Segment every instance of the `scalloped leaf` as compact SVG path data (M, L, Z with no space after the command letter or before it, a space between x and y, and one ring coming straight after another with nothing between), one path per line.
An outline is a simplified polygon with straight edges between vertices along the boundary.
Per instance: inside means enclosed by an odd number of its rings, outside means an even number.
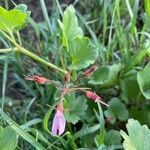
M76 124L81 118L82 117L85 115L85 110L87 109L86 98L83 96L78 96L76 99L74 94L70 94L72 95L67 95L65 100L64 103L64 108L67 110L64 112L65 118L67 121L68 122L72 122L70 123Z
M0 5L0 30L5 30L3 31L11 32L16 29L20 29L22 27L26 24L27 14L22 12L22 11L15 9L11 9L13 10L8 11L2 7Z
M30 17L31 13L31 11L29 11L27 5L23 4L18 4L20 5L16 5L14 9L16 9L22 11L22 12L27 14L27 21L29 17Z
M7 127L3 129L0 127L0 150L14 150L15 149L17 145L18 139L17 133L10 127Z
M110 131L106 133L105 138L105 143L108 147L108 145L114 145L112 146L116 145L120 145L121 143L121 136L119 132L119 131L113 129L111 130Z
M150 115L149 114L150 110L150 106L147 106L147 105L143 107L142 106L142 110L141 108L140 111L138 107L135 106L137 105L133 106L129 109L129 111L130 117L137 120L142 124L148 124L146 125L150 126Z
M124 121L128 119L128 115L129 115L128 111L125 106L121 101L120 99L116 98L112 98L111 101L108 102L109 106L107 110L104 112L106 117L111 118L111 123L114 123L116 120L117 119L121 120L119 121Z
M89 38L85 37L78 37L72 41L70 45L70 52L69 52L71 56L72 60L72 65L71 63L70 69L77 70L79 70L87 67L91 64L94 63L96 58L97 58L98 54L98 53L97 49L93 47L90 45L90 41Z
M126 102L128 102L133 101L138 103L140 99L141 101L145 99L140 90L139 86L137 82L137 72L133 71L131 71L128 75L127 77L121 79L120 81L121 95L121 99L122 99Z
M141 91L145 98L150 100L150 63L148 63L143 70L138 72L137 76L137 80Z
M124 139L123 146L125 149L126 150L149 150L150 148L150 141L149 143L150 137L150 131L147 126L148 125L143 125L142 127L138 121L133 119L129 119L127 125L126 125L128 133L128 135L123 131L121 129L120 133L121 135Z
M121 69L121 64L119 63L117 64L109 65L100 67L100 68L95 71L91 77L91 80L88 82L95 85L100 85L104 87L109 87L115 85L117 82L118 74Z
M71 6L70 4L69 8L68 6L64 12L62 22L59 20L58 21L60 26L62 30L62 34L63 46L67 48L69 51L69 48L68 43L74 39L79 36L83 36L83 33L81 28L79 27L77 18L75 12L75 10L72 4Z
M93 73L93 75L91 76L91 80L88 82L95 85L101 84L99 85L103 85L104 84L107 79L108 81L110 70L108 66L103 66L99 68Z

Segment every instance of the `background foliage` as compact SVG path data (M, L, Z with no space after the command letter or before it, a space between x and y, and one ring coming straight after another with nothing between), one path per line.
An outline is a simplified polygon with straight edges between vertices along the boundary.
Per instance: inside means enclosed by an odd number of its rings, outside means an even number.
M0 101L0 149L4 150L13 149L74 149L117 149L138 150L149 150L150 128L150 76L150 64L149 60L150 54L150 2L147 0L142 1L138 0L116 0L112 1L98 0L52 1L43 0L27 2L22 5L18 5L26 1L15 1L15 3L6 0L0 2L0 32L0 62L0 90L1 94ZM54 114L54 108L57 102L60 92L50 84L40 85L34 82L26 81L23 75L41 75L56 81L61 87L64 83L64 77L63 73L56 68L51 69L51 64L42 61L38 62L39 58L27 57L30 55L23 49L21 54L17 49L17 44L9 40L3 33L7 33L20 45L47 61L61 68L72 72L72 83L87 69L93 65L98 65L99 67L90 78L85 78L80 81L80 85L90 88L101 96L102 100L109 104L109 108L93 102L88 99L81 92L67 95L64 100L65 116L67 123L65 135L53 137L50 133Z

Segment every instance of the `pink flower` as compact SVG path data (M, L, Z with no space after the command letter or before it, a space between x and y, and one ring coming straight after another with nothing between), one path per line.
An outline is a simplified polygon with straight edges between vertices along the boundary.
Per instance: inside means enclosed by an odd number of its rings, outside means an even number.
M86 91L86 94L87 98L94 100L95 102L99 102L103 104L104 105L109 106L109 105L102 101L101 102L101 97L99 96L95 93L90 91Z
M59 105L56 112L53 120L52 129L52 134L53 136L57 135L58 132L58 135L61 135L65 130L66 121L63 113L63 106L61 105Z

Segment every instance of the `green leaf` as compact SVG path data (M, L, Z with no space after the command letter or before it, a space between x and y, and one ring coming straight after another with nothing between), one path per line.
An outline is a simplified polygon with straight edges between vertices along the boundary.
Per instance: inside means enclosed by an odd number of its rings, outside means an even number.
M121 99L116 98L112 98L110 102L109 100L109 106L108 108L104 113L106 117L111 118L111 123L113 123L117 120L115 119L119 119L121 121L126 121L124 120L128 119L128 115L129 115L128 111L125 106L120 100Z
M99 68L93 73L93 75L91 77L90 83L95 85L100 84L100 85L104 84L104 83L109 77L109 75L110 71L108 66L103 66Z
M38 129L31 128L28 128L25 130L29 132L36 137L38 138L35 140L41 141L41 142L46 144L50 147L49 148L54 145L48 141L47 137L42 134ZM38 136L37 137L37 135L38 135Z
M150 20L150 8L149 10L150 6L150 2L146 0L144 0L144 4L145 10L148 20Z
M27 13L27 5L23 4L18 4L20 5L16 5L15 8L16 9L20 10L25 13L26 11Z
M116 84L117 84L118 74L121 69L121 64L114 64L110 66L109 65L100 67L100 68L95 71L91 77L91 79L89 83L96 85L100 85L104 87L107 87L112 86Z
M138 72L137 77L137 79L140 89L142 93L146 99L150 99L150 63L148 63L143 70Z
M139 102L139 100L143 100L145 99L141 92L140 91L139 86L137 82L136 75L137 77L137 72L133 72L132 70L128 76L120 81L121 85L120 83L121 91L121 98L126 102L132 101L137 102Z
M3 129L0 125L0 133Z
M96 137L97 142L99 145L103 145L104 144L105 132L105 124L103 112L101 105L98 103L97 106L98 104L99 114L95 111L95 114L100 124L100 132Z
M150 46L147 50L147 54L149 58L150 56Z
M84 135L85 136L89 134L91 134L99 130L100 128L100 124L97 124L92 126L86 125L84 125L84 128L83 126L81 130L77 132L73 135L74 139L76 139L80 137L81 139Z
M133 66L134 67L141 62L147 53L147 48L146 48L142 50L141 49L138 53L137 51L137 54L133 55L131 59L128 60L128 63L127 61L125 65L127 66L124 68L124 74L131 70L132 70Z
M75 97L72 93L71 95L67 95L65 100L64 103L64 108L67 110L64 112L65 118L67 121L68 122L72 122L70 123L76 124L81 118L82 117L85 115L85 110L87 109L86 98L83 96L78 96L76 99Z
M18 4L20 5L16 5L14 9L16 9L22 11L22 12L27 14L27 17L30 17L31 13L32 12L27 10L27 5L23 4Z
M73 138L73 135L69 132L66 133L67 139L67 145L69 149L76 150L77 148L77 146Z
M90 44L90 40L86 37L78 37L72 41L70 45L70 52L69 52L71 56L72 60L72 65L69 67L74 70L79 70L87 67L91 64L95 62L95 60L97 57L98 53L97 49L91 46Z
M150 131L146 125L141 126L139 122L138 121L133 119L129 119L127 125L126 125L128 133L128 135L123 131L121 129L120 133L124 139L123 146L125 149L126 150L149 150L150 148L150 141L149 143L150 135Z
M14 131L16 131L16 133L17 133L24 139L32 145L38 150L45 150L45 148L37 141L35 141L37 140L32 137L34 136L32 136L21 128L21 127L8 116L4 113L2 109L0 107L0 113L4 120L11 126Z
M150 105L149 107L147 106L143 107L140 109L136 106L134 106L130 108L129 111L130 117L137 120L142 124L148 124L146 125L150 126L150 114L149 116L150 109Z
M63 42L63 46L65 46L68 50L69 46L68 48L68 43L74 39L79 36L83 36L83 33L81 28L79 27L77 18L75 14L75 10L72 4L71 6L70 4L69 8L68 6L64 12L62 22L59 20L59 24L62 30L63 38L62 36Z
M0 150L14 150L15 149L17 145L18 139L17 133L10 127L6 127L6 128L3 129L5 130L0 129Z
M19 29L26 24L27 14L22 12L22 11L15 9L13 9L9 11L5 10L4 8L0 6L0 30L5 30L3 31L11 32L15 29Z
M121 143L121 136L119 132L120 131L114 130L113 129L109 131L105 136L105 143L107 146L112 145L120 145Z

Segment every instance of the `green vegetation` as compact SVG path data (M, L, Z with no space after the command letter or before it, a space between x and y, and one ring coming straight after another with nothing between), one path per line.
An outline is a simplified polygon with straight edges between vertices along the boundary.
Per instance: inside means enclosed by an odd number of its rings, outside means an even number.
M106 0L77 0L70 2L54 0L48 4L46 0L34 1L29 10L29 4L21 4L2 0L0 8L0 111L0 150L26 150L30 149L47 150L55 149L58 150L86 150L90 149L101 150L114 150L118 149L133 150L149 150L150 146L149 142L150 136L150 69L150 1L146 0L142 1L136 0L116 0L112 1ZM38 3L38 7L33 6Z

